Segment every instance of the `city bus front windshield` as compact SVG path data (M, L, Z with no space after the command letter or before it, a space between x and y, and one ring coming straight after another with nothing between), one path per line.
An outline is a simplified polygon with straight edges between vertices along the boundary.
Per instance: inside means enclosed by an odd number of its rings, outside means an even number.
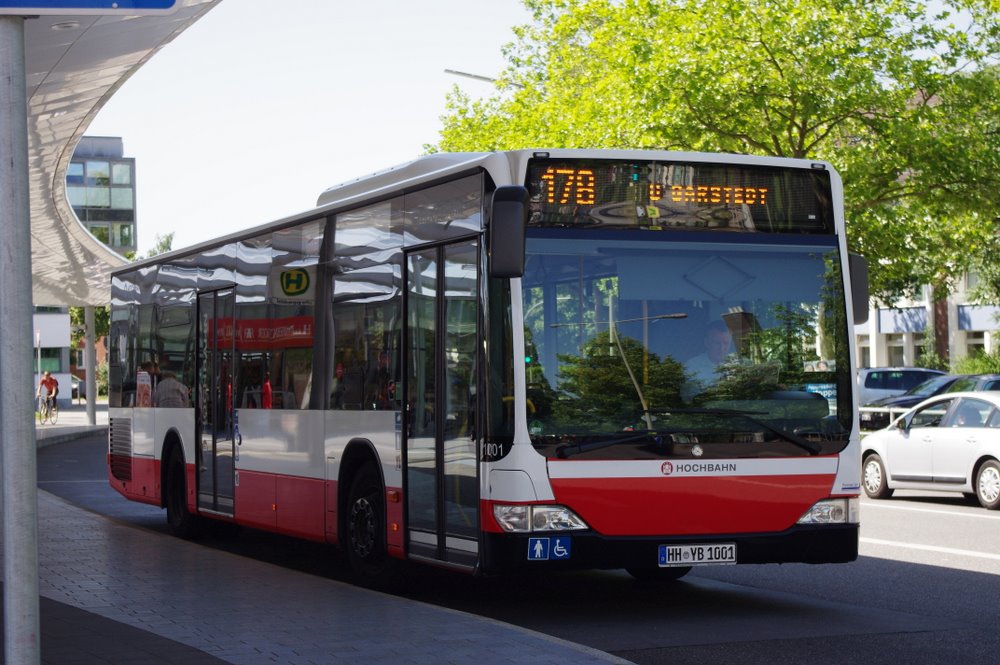
M770 235L751 238L709 233L682 235L537 228L529 230L522 290L525 329L528 427L534 446L547 456L616 459L680 457L724 458L832 454L846 446L852 403L844 293L835 236Z

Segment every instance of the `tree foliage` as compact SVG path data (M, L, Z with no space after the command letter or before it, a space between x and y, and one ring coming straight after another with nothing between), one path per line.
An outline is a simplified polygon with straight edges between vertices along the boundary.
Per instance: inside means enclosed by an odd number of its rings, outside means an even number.
M81 307L70 307L71 340L75 348L84 336L85 332L85 308ZM95 335L97 339L109 333L110 312L110 308L106 306L101 307L94 307Z
M928 283L945 293L959 276L996 250L995 225L1000 193L1000 75L995 64L1000 38L999 0L949 0L936 13L914 0L727 0L525 0L534 21L515 30L515 42L506 48L507 65L492 96L476 100L456 88L450 96L437 151L562 147L650 148L743 153L828 160L842 173L850 247L870 257L873 293L888 301Z
M162 235L158 233L155 236L154 246L149 250L143 258L151 258L160 254L166 253L172 250L172 244L175 233L173 231Z

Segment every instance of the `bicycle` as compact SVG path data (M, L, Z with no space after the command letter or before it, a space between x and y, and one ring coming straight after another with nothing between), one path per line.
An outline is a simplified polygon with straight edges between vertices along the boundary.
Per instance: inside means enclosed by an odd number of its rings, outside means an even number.
M58 417L58 407L55 397L38 396L38 401L37 412L39 423L44 424L48 423L52 424L56 424Z

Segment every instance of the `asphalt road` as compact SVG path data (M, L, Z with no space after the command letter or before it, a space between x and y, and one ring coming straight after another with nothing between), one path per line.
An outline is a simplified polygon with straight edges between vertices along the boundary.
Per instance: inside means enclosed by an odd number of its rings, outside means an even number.
M609 652L639 664L731 663L890 664L952 663L962 665L1000 663L1000 515L969 504L957 495L900 492L892 501L862 501L862 556L852 564L719 567L698 569L671 587L643 587L622 571L604 571L525 579L479 580L422 567L405 596L490 617ZM101 437L44 448L39 453L39 487L89 509L141 527L165 532L164 512L154 507L128 502L107 486L103 454L105 442ZM335 579L347 579L345 568L332 548L248 530L236 534L223 530L204 539L204 544Z

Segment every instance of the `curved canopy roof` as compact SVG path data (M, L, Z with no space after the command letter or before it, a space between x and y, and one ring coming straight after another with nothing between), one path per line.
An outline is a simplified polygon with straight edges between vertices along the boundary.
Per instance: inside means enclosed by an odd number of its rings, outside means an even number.
M101 108L125 80L159 50L221 0L177 0L178 11L167 15L117 16L45 15L25 21L25 61L28 111L28 145L34 305L67 306L106 305L110 299L110 271L126 262L96 239L79 223L66 198L66 171L76 146Z

